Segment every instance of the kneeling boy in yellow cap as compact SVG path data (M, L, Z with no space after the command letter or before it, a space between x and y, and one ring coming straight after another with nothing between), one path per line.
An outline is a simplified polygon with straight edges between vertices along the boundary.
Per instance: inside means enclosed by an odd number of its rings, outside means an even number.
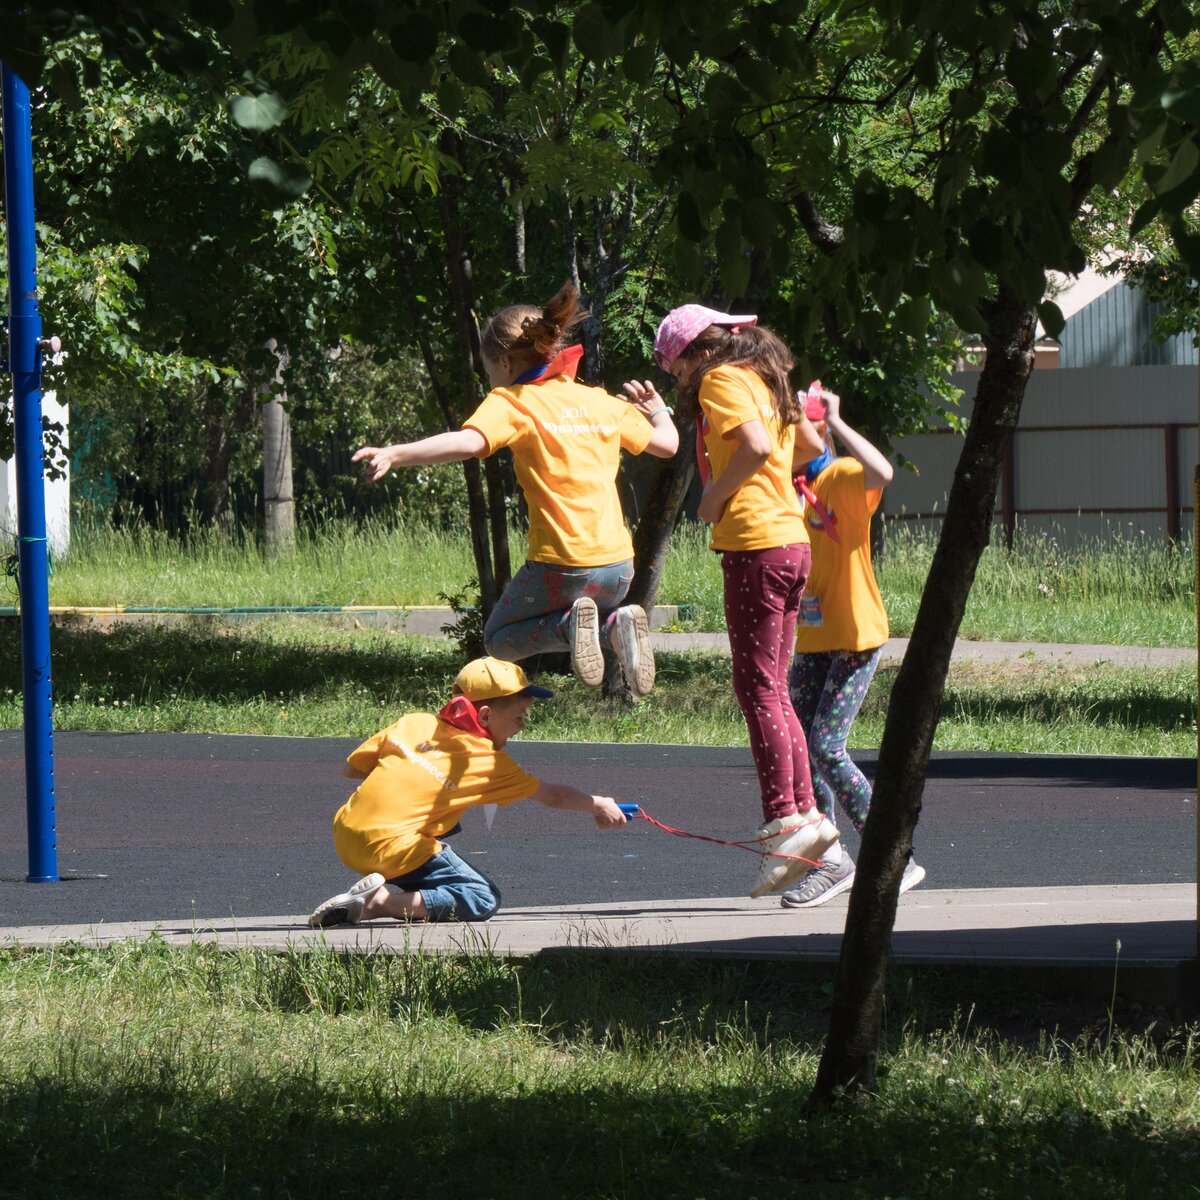
M612 797L588 795L568 785L544 783L520 768L503 749L508 740L524 728L524 718L535 697L552 697L550 690L532 685L520 665L490 657L470 661L456 677L451 701L437 714L407 714L365 742L348 757L347 776L364 780L334 818L334 845L343 863L365 876L347 891L324 901L307 920L310 926L323 928L386 917L426 921L476 921L489 919L500 907L499 889L438 839L454 829L466 808L531 799L553 808L590 814L601 829L624 826L626 818Z

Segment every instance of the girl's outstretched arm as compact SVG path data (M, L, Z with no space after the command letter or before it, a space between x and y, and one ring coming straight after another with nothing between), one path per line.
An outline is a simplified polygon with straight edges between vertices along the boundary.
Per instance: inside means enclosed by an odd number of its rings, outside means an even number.
M373 483L384 477L392 468L455 462L479 455L486 449L487 444L482 434L471 427L439 434L414 442L383 447L362 447L352 457L351 462L365 461L367 465L366 476Z

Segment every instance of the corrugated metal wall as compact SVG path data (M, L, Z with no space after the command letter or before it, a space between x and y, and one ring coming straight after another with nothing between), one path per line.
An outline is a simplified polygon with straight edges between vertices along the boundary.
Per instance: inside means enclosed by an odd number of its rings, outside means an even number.
M1108 534L1117 528L1151 536L1188 536L1192 519L1191 479L1200 449L1196 428L1198 367L1155 366L1034 371L1028 384L1018 429L1014 437L1010 483L1001 485L997 498L997 519L1035 532L1052 531L1067 539ZM884 495L884 515L935 527L943 511L962 443L958 435L946 431L902 439L896 447L920 472L899 471ZM968 417L978 372L956 373L954 383L965 391L961 412Z
M1122 283L1111 288L1067 321L1060 338L1060 366L1066 368L1193 365L1200 362L1200 350L1193 345L1191 334L1178 334L1162 344L1155 343L1152 336L1154 322L1164 306L1149 304L1142 293Z

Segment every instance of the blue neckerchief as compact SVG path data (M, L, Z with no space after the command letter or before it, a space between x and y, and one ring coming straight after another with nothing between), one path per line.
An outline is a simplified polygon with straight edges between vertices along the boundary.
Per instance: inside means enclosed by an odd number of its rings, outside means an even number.
M827 447L821 456L809 462L805 468L805 476L809 483L814 482L821 472L833 462L835 457Z
M549 364L548 362L531 368L513 380L511 386L516 386L528 383L537 379L547 371Z

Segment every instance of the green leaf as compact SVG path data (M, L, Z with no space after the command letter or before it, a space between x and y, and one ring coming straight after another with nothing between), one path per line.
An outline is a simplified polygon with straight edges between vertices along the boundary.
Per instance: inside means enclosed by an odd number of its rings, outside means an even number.
M1048 336L1058 339L1065 325L1065 319L1058 305L1052 301L1046 300L1037 306L1039 318Z
M1109 190L1115 189L1121 182L1129 169L1132 146L1126 138L1115 142L1106 143L1097 149L1092 157L1092 176L1097 186Z
M723 287L734 297L742 297L749 282L750 270L749 256L744 249L738 222L733 219L726 219L719 228L715 238L720 273Z
M627 49L621 59L621 66L626 78L635 83L645 83L651 78L657 55L655 47L646 43L641 43Z
M778 213L773 202L765 197L760 196L746 202L741 206L739 216L742 230L748 240L756 246L762 247L768 245L774 237L779 225Z
M266 156L260 156L250 164L247 174L250 180L265 191L274 199L282 201L291 201L303 194L313 182L305 170L291 165L285 166Z
M449 50L448 59L451 70L464 83L485 88L491 83L491 77L484 56L469 49L460 42L456 41Z
M624 49L627 41L625 31L627 20L613 21L609 19L600 3L589 3L576 14L572 27L572 34L576 45L582 55L595 62L618 57Z
M1174 120L1200 126L1200 89L1194 82L1189 86L1175 83L1162 93L1160 100L1161 106Z
M1009 52L1005 65L1006 74L1020 98L1046 95L1054 80L1054 63L1050 46L1045 42L1036 42L1027 47L1018 47Z
M1153 191L1160 197L1192 178L1200 164L1200 150L1193 137L1188 137L1179 144L1164 173L1153 184Z
M232 100L230 105L232 118L240 127L257 132L266 132L280 125L286 117L287 107L281 97L274 93L266 92L256 96L239 95Z
M735 70L739 80L753 95L769 100L774 98L778 93L780 84L780 74L772 64L751 54L745 54L735 62Z
M556 21L540 21L534 27L544 43L551 58L560 74L564 69L571 38L571 28L564 23Z
M472 49L485 53L499 53L515 47L518 40L517 31L505 18L484 12L475 12L462 18L458 24L458 31L466 45Z
M672 250L677 286L682 292L695 287L701 278L703 266L703 258L699 247L684 236L677 236L673 239Z
M679 196L676 214L676 220L679 231L685 239L693 243L698 243L704 240L707 230L707 224L698 207L695 197L685 190Z
M391 29L389 37L392 46L398 58L406 62L424 62L432 58L437 51L438 41L438 30L427 14L418 9L407 15Z

